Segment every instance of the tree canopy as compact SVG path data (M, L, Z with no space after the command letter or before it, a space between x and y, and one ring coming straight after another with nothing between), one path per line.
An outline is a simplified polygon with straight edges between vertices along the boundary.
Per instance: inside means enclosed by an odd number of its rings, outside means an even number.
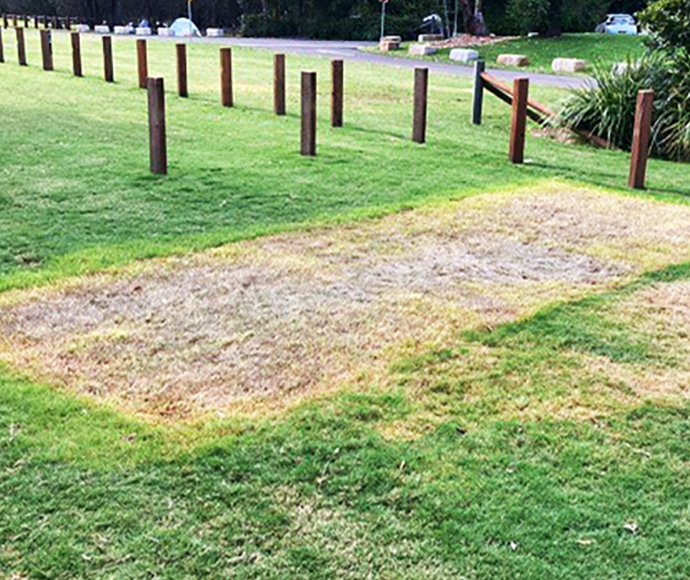
M609 10L635 12L645 0L390 0L387 5L387 31L409 38L423 32L422 21L427 15L438 14L451 32L456 19L461 32L486 33L487 29L497 34L515 34L535 31L554 36L563 31L591 31ZM375 39L379 36L380 0L193 0L194 19L201 27L218 26L228 28L244 35L350 39ZM77 16L90 23L108 22L114 24L132 23L144 18L154 22L165 22L186 14L186 0L0 0L0 11L12 13Z

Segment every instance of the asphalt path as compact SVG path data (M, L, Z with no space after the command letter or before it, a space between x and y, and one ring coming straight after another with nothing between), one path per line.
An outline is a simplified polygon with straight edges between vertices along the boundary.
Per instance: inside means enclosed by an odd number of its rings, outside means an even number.
M363 48L375 46L376 43L361 41L325 41L267 38L202 38L184 39L192 43L213 43L247 47L272 51L328 58L338 58L346 60L402 68L414 68L423 65L433 72L466 77L473 76L473 67L467 66L389 56L362 51ZM531 83L566 88L579 88L594 81L588 77L581 77L545 74L526 71L511 71L499 69L486 69L493 75L503 81L510 82L517 77L528 77ZM180 38L152 36L147 38L163 41L180 42Z
M281 39L235 38L231 39L222 39L224 42L242 46L294 53L342 59L383 65L402 68L413 68L418 67L423 63L430 71L453 75L469 77L474 75L473 67L456 64L444 63L364 52L360 49L376 46L376 43L368 42L336 41L320 41ZM568 88L580 87L591 81L588 77L579 77L547 74L522 71L511 71L500 69L486 69L493 75L502 81L510 81L519 77L528 77L531 83ZM203 42L210 39L196 39Z

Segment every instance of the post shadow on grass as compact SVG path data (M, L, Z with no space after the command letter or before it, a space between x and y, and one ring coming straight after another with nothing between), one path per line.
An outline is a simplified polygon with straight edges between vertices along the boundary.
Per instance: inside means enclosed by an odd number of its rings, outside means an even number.
M626 186L624 174L627 168L626 162L622 162L620 171L612 171L608 172L598 169L594 169L594 165L589 166L586 173L583 173L582 169L561 164L553 164L538 160L534 160L525 168L530 167L551 172L556 171L560 173L559 177L582 183L596 187L607 187L630 191ZM651 186L647 183L645 189L647 193L657 193L685 197L690 198L690 183L687 189L682 189L669 187Z

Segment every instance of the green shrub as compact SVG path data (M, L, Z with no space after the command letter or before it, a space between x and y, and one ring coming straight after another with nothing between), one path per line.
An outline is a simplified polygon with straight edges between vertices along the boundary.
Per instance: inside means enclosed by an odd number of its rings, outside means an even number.
M649 5L646 9L638 14L639 22L651 32L651 43L653 48L658 48L668 53L683 52L690 55L690 0L659 0Z
M647 56L635 63L628 63L627 70L619 72L597 69L594 75L598 85L575 91L565 104L559 115L559 123L565 126L589 130L607 139L614 144L625 149L630 149L633 130L636 96L640 89L653 89L655 94L653 121L652 154L675 160L690 161L690 32L690 0L657 0L638 15L640 23L651 31Z
M624 70L606 70L596 66L593 76L596 82L584 88L574 90L559 112L557 125L587 130L606 139L619 148L629 150L632 142L637 93L644 89L653 89L655 94L652 139L652 154L660 157L686 161L690 161L690 65L684 59L675 59L663 52L651 52L636 62L628 61Z
M550 0L509 0L506 15L508 19L512 24L514 28L513 32L524 34L542 29L546 22L548 16Z

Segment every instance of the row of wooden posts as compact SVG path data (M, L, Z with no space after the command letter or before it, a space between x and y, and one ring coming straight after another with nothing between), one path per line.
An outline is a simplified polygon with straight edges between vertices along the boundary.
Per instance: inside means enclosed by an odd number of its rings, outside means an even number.
M145 40L138 40L139 87L146 87L148 92L150 159L151 172L155 174L167 174L167 158L164 78L149 78L147 73ZM301 71L301 154L305 156L315 156L317 143L317 73L310 71ZM332 60L332 73L331 126L343 127L344 66L342 60ZM275 54L274 59L274 114L279 115L286 115L285 54ZM232 83L232 55L230 47L220 48L221 66L221 104L226 107L232 107L234 103ZM186 67L186 44L177 44L178 80L178 94L182 97L188 97ZM423 134L418 133L417 138L424 140Z
M155 173L167 173L165 138L165 108L162 78L149 79L147 55L147 40L137 39L138 85L149 90L149 110L151 145L151 170ZM306 156L316 156L316 115L317 73L304 71L301 77L301 153ZM425 143L427 124L428 69L418 67L415 72L413 124L412 139L418 143ZM342 127L344 114L344 62L338 59L331 62L331 126ZM284 54L274 54L274 114L286 115L286 60ZM221 84L221 102L224 107L234 106L232 71L232 56L231 47L220 48ZM187 78L187 44L177 43L176 48L178 96L185 98L189 94ZM112 41L110 35L103 35L102 42L104 78L106 82L114 82L114 70ZM43 70L53 71L51 30L40 30L42 60ZM80 40L80 34L72 31L71 36L73 75L83 77ZM18 61L20 66L28 66L27 62L24 29L19 26L16 31ZM0 29L0 62L4 62L2 33Z
M527 116L538 119L528 106L539 109L541 105L529 100L529 79L515 78L512 91L485 73L483 63L476 64L472 121L476 125L481 124L484 88L490 90L512 104L511 127L509 145L509 160L517 165L524 162L525 137ZM151 172L159 174L167 174L167 156L166 149L164 83L163 78L148 78L147 40L137 39L138 87L147 89L149 109ZM646 169L649 147L653 91L641 91L638 97L629 182L631 187L638 189L644 188ZM302 71L301 79L301 155L316 156L316 113L317 77L315 72ZM426 143L429 72L427 68L415 68L414 84L413 121L412 140L418 143ZM343 127L344 95L344 64L342 60L332 60L331 65L331 126ZM274 114L286 115L286 71L284 54L274 54ZM224 107L234 106L231 47L220 48L221 82L221 102ZM178 96L188 98L187 65L187 44L179 43L176 48ZM104 78L107 82L114 82L112 39L108 34L102 38ZM40 30L43 70L53 71L51 30ZM79 32L71 32L73 75L83 77ZM18 61L21 66L27 66L24 29L16 27ZM0 29L0 62L4 62L2 33Z

